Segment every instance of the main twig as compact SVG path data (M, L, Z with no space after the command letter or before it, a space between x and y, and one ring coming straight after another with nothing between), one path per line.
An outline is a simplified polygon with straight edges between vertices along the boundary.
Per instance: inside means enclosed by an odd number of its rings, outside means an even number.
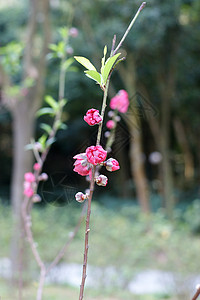
M84 258L83 263L82 278L80 288L79 300L83 299L85 283L86 278L87 274L86 272L87 270L88 252L89 246L90 218L91 212L91 203L94 190L96 165L95 167L94 165L92 172L92 177L90 183L90 191L88 199L88 204L87 213L86 224L85 237ZM143 2L127 29L117 47L114 50L116 41L116 35L114 35L110 57L114 56L120 48L122 45L125 39L135 22L139 14L146 4L146 2ZM96 146L100 145L103 123L106 106L110 77L111 73L108 77L104 91L102 106L101 113L102 121L99 125L97 136Z

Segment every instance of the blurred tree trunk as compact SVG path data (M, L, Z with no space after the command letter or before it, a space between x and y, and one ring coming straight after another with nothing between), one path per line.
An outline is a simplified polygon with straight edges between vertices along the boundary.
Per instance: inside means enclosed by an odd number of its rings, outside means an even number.
M142 141L141 114L137 107L137 99L132 98L127 116L127 124L129 129L130 137L130 151L131 169L134 180L136 187L136 194L142 210L145 214L150 212L149 197L149 192L147 180L145 172L144 163ZM136 92L137 92L136 87L136 77L135 62L133 56L129 55L128 63L126 67L122 64L119 69L119 73L126 89L131 98L135 93L135 97L137 97Z
M21 213L21 206L23 199L23 189L24 173L32 170L33 157L31 152L24 149L25 145L29 143L34 134L34 125L35 113L41 105L44 88L44 80L46 65L46 56L49 38L49 0L30 0L30 14L24 58L24 79L30 77L34 79L34 86L27 89L24 99L16 101L12 108L13 124L13 172L11 192L11 198L13 210L14 222L14 229L11 247L12 267L12 273L14 277L19 279L19 285L22 285L22 271L24 263L24 250L25 246L24 242L23 227ZM41 47L40 51L38 53L38 39L36 44L36 37L38 29L42 30ZM35 50L37 47L37 57L35 54Z
M181 121L177 116L175 119L174 117L173 123L177 139L182 151L184 159L184 175L186 180L190 181L193 179L194 175L194 163L192 154L190 150L190 148L183 123Z

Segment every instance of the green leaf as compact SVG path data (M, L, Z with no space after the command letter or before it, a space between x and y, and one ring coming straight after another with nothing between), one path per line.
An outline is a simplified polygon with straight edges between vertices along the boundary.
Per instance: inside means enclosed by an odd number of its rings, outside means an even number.
M63 99L60 100L58 104L59 104L59 108L63 108L66 104L68 101L68 100L63 98Z
M58 50L58 48L56 44L49 44L49 49L55 52L59 51Z
M99 72L92 70L88 70L90 71L85 71L86 76L88 76L90 78L94 80L100 84L101 84L101 77L100 73L97 73Z
M104 84L106 84L107 79L112 68L115 62L120 55L122 53L119 53L115 55L107 60L104 67L102 71L102 75Z
M48 135L44 134L39 138L38 142L41 144L43 151L46 147L46 144L47 136Z
M57 101L51 96L47 95L45 98L45 102L51 106L55 112L56 111L57 111L59 107L59 105Z
M104 69L106 55L107 53L107 46L105 46L104 49L104 55L102 59L101 72L102 74L103 67Z
M51 138L47 140L46 145L48 147L53 144L56 140L55 136L54 138Z
M79 56L74 56L75 59L87 69L89 70L93 70L96 71L96 69L93 65L87 58Z
M68 127L66 124L62 123L61 122L59 129L66 130Z
M51 133L52 129L50 125L43 123L39 125L41 126L40 127L49 134Z
M71 66L74 61L74 59L75 58L71 57L65 61L62 65L62 67L65 71Z
M59 30L59 33L63 39L67 39L66 38L68 34L68 28L64 26L64 27L59 28L58 32Z
M36 116L39 117L43 115L48 114L53 115L51 116L55 115L55 113L53 109L48 107L45 107L37 111Z

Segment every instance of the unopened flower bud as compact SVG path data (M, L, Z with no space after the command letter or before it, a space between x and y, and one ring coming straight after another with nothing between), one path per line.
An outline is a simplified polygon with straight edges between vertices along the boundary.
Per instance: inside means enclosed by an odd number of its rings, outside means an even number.
M82 193L83 192L78 192L78 194L77 192L75 196L76 200L77 201L80 203L84 202L87 197L88 196Z
M121 118L120 116L115 116L115 121L118 122L122 119Z
M48 175L46 173L42 173L39 177L39 180L42 181L47 181L48 179Z
M28 172L24 174L24 177L25 181L30 182L34 182L35 180L35 176L32 172Z
M108 115L111 119L114 115L114 110L113 112L112 110L108 112Z
M107 138L110 136L110 132L108 131L106 131L104 135L105 135L106 139Z
M200 284L197 284L196 286L196 290L199 290L200 288Z
M90 189L86 189L85 192L85 193L88 197L90 193Z
M76 37L78 36L79 32L77 28L73 27L71 29L70 27L69 34L70 36L75 38Z
M33 202L36 203L40 202L41 201L41 197L37 194L35 194L32 199Z
M40 170L41 166L39 163L35 163L33 167L34 170L36 171Z
M67 54L72 55L74 51L74 50L71 46L67 46L66 49Z
M115 126L115 122L112 120L110 120L106 123L106 127L109 129L113 129Z
M108 181L108 178L104 175L98 175L100 176L96 177L96 181L97 185L102 186L106 186Z
M119 164L117 160L112 158L110 158L105 162L104 166L105 165L107 170L111 172L120 169L120 168Z

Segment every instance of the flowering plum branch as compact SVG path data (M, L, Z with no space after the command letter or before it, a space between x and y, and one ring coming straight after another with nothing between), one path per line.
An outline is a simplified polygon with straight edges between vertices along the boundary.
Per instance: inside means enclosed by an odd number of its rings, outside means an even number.
M81 153L74 156L75 161L73 170L82 176L89 176L90 180L90 186L89 193L78 192L75 197L78 202L83 202L88 198L88 203L85 236L85 242L83 266L82 277L80 289L79 300L83 299L86 275L88 256L88 244L90 228L91 203L95 184L102 186L107 186L108 178L98 172L102 166L105 166L108 171L115 171L120 169L119 163L116 159L112 158L107 159L107 154L110 147L111 147L115 137L115 132L116 122L120 119L117 115L118 111L122 113L126 113L129 103L127 91L122 90L111 100L110 107L115 110L112 113L112 120L107 122L107 126L112 132L110 135L110 140L108 140L106 150L100 145L105 112L109 85L111 75L116 65L125 58L119 58L122 53L117 53L126 37L136 20L140 12L144 7L146 3L143 2L127 29L124 35L116 48L115 49L116 37L114 35L110 57L106 60L107 46L104 47L104 54L102 59L100 72L98 72L93 64L85 57L75 56L74 58L87 69L85 72L86 76L95 81L104 92L102 104L101 114L94 108L88 110L84 119L90 126L99 125L97 136L96 145L88 147L84 153Z

